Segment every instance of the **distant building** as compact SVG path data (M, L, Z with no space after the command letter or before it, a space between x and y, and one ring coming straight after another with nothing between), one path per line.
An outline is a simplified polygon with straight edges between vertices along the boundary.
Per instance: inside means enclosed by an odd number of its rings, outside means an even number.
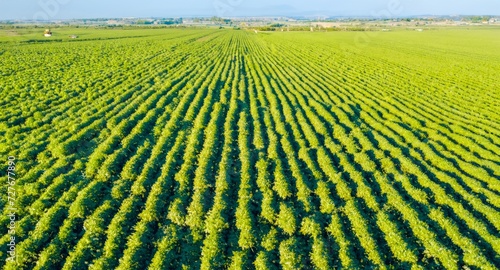
M44 32L44 36L47 37L51 37L52 36L52 32L48 29L47 28Z

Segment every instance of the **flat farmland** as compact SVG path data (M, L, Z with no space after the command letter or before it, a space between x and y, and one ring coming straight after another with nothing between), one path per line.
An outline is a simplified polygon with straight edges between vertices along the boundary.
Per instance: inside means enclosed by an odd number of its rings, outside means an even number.
M7 248L0 250L0 267L7 269L354 269L498 269L500 265L500 33L500 29L479 27L422 31L360 32L260 32L226 29L53 29L54 36L45 39L39 29L2 29L0 35L0 149L3 161L0 228L0 246L9 248L12 214L15 205L15 251L17 263L9 263Z

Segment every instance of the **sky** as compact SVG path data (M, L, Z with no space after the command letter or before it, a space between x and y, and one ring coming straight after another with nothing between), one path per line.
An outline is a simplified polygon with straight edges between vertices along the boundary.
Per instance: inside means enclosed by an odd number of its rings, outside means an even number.
M0 0L0 20L17 19L17 20L48 19L106 18L125 17L178 17L211 16L229 17L238 16L361 16L394 17L417 15L500 15L500 0L352 0L348 1L330 0L242 0L183 0L179 1L157 0L7 0Z

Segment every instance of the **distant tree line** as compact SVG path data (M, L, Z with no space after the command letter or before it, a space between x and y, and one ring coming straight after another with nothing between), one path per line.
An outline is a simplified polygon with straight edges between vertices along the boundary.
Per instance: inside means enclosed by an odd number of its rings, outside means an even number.
M259 31L312 31L320 31L325 32L325 31L329 32L342 31L373 31L374 29L363 27L335 27L337 26L329 27L307 26L288 26L281 24L274 24L266 26L255 27L252 29Z
M151 20L137 20L136 23L137 24L151 25L152 24L171 25L174 24L181 24L183 23L183 19L181 18L178 18L174 19L169 19Z

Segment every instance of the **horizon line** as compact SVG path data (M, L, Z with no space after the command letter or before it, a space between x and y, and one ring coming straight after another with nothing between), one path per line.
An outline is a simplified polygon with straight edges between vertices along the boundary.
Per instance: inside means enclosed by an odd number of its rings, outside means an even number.
M500 16L500 14L417 14L413 15L405 15L389 17L366 15L256 15L234 16L227 16L205 15L190 15L186 16L178 15L168 16L170 15L162 16L122 16L118 17L114 16L106 17L88 17L66 18L57 18L46 20L38 20L22 18L12 19L14 18L6 19L0 19L0 22L7 21L44 21L44 22L51 21L62 21L81 20L112 19L148 19L171 18L211 18L215 17L224 19L237 18L274 18L278 17L299 18L312 18L316 17L331 18L350 18L354 19L359 18L386 19L393 19L415 17L450 17L487 16Z

